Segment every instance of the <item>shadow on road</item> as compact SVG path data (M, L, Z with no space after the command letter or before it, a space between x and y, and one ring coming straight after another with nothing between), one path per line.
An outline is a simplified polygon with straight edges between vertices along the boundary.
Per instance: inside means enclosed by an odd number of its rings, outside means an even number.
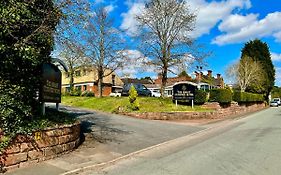
M81 121L81 143L86 144L86 145L91 143L88 142L96 142L101 143L114 142L119 143L123 141L120 139L118 139L120 135L124 135L132 133L119 128L109 122L111 121L110 117L104 114L100 114L96 112L94 112L82 110L66 107L59 108L63 111L70 113Z

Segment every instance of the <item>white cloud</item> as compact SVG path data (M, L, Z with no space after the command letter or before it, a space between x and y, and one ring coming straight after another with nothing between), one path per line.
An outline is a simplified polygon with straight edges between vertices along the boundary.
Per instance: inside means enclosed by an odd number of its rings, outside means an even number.
M204 34L208 34L213 27L217 25L217 23L229 16L233 11L237 9L250 8L251 4L250 0L227 0L219 2L215 1L208 2L205 0L185 0L190 7L190 9L194 9L194 11L197 15L196 27L194 32L191 33L194 38L202 36ZM136 22L135 16L139 14L143 11L144 7L144 2L145 0L133 2L131 0L127 0L126 3L129 8L128 12L122 14L123 19L122 23L120 27L121 29L126 30L129 35L136 35L139 33L137 25L138 25L137 20Z
M281 54L275 53L271 53L271 57L272 61L279 62L281 61Z
M138 34L139 32L138 27L138 23L136 19L135 20L135 16L141 14L143 10L145 7L144 3L137 3L139 2L131 4L129 9L127 13L123 13L120 15L124 18L123 19L122 23L120 27L122 30L126 30L127 34L131 36L139 35Z
M279 42L281 42L281 31L279 32L278 32L272 35L274 36L276 40L274 41Z
M275 67L275 72L276 70L275 75L275 85L281 86L281 67Z
M242 16L237 14L235 14L227 17L219 26L219 30L223 32L237 32L243 27L249 24L254 23L257 19L258 15L256 14L250 14L246 16Z
M112 4L109 5L105 7L105 11L108 13L112 12L112 11L117 7Z
M209 34L210 30L215 26L217 25L217 23L226 18L235 10L237 9L250 8L251 4L250 0L228 0L219 2L217 1L208 2L204 0L190 0L186 2L190 5L190 9L194 9L197 14L197 18L195 31L192 33L194 37L199 37L203 35L204 34Z
M122 70L120 70L117 72L119 75L128 77L135 78L137 74L141 73L142 72L151 73L155 73L155 69L151 66L145 65L144 64L148 62L148 58L143 55L140 51L136 50L126 50L122 52L124 53L123 54L126 58L126 64Z
M216 37L212 42L213 43L220 45L228 44L233 43L237 43L244 42L250 39L265 37L269 36L273 36L277 39L275 40L280 40L281 38L281 25L280 21L281 17L281 12L275 12L267 15L264 19L251 21L250 23L246 23L244 26L240 26L240 28L242 29L233 31L223 27L227 21L222 22L220 26L226 33ZM250 17L240 16L235 19L245 19ZM235 22L239 25L239 21Z

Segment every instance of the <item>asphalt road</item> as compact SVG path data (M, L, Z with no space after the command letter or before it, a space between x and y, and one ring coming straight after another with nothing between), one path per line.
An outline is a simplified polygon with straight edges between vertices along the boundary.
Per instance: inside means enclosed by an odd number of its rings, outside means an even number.
M122 156L157 144L171 140L205 129L208 126L197 126L185 125L177 123L172 123L160 121L143 120L124 116L97 112L90 110L61 106L60 110L67 111L74 114L82 123L82 130L85 136L85 139L82 144L78 149L70 153L55 159L40 163L34 166L23 168L7 173L7 175L56 175L79 168L112 160Z
M124 160L112 165L109 165L99 169L95 169L80 174L99 175L103 174L110 175L281 175L281 108L271 108L266 110L259 112L244 118L226 122L219 127L205 131L194 136L186 137L167 145L160 146L159 148L147 151Z

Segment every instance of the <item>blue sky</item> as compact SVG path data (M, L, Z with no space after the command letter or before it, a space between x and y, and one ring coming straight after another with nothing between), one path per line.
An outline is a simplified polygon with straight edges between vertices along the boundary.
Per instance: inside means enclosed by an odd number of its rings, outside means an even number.
M212 55L206 59L208 66L203 67L204 71L209 69L213 70L214 74L219 73L224 74L226 66L234 62L239 59L241 49L245 43L251 39L259 38L260 39L268 44L272 55L272 59L276 69L276 85L281 85L281 2L277 0L225 0L221 1L217 0L187 0L187 2L197 15L197 19L195 31L191 35L198 40L198 42L205 45L206 49L212 51ZM133 16L136 14L140 13L143 6L144 0L96 0L94 3L106 5L111 16L115 18L115 27L121 29L127 29L128 41L132 47L130 53L136 55L142 54L132 46L134 46L134 42L130 40L130 36L139 32L136 28L136 21ZM156 73L151 69L144 72L140 71L138 65L135 64L122 71L136 77L149 76L156 77ZM195 70L187 70L191 72Z

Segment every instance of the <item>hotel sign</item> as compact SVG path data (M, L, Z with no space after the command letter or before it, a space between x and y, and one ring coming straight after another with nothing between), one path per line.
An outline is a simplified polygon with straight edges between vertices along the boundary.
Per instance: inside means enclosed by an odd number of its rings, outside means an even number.
M183 83L182 84L178 84L173 86L173 100L181 100L183 101L194 100L195 94L196 86L190 85L192 84Z
M59 71L58 67L53 64L49 63L45 63L42 67L42 80L39 95L39 100L42 102L46 102L61 103L61 79L62 75L60 69Z

